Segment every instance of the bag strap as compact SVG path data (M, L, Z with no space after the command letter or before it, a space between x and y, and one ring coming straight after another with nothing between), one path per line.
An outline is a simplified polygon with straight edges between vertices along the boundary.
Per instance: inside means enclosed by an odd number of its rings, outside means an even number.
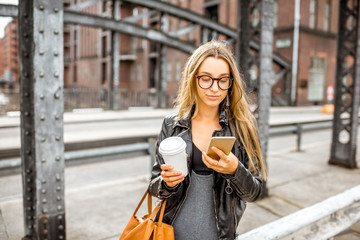
M143 196L135 210L133 214L134 217L142 204L146 196L148 196L148 213L150 214L152 211L152 198L148 191L149 190L146 190Z
M163 217L166 205L167 199L164 199L161 203L162 207L161 205L161 211L159 217L158 224L159 228L162 224Z

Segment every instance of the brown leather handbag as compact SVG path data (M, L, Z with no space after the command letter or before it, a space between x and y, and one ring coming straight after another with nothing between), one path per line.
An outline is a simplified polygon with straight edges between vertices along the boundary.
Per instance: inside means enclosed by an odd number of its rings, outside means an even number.
M125 228L119 240L174 240L174 231L172 226L162 222L166 204L166 199L162 200L152 211L152 199L147 189L142 198ZM146 214L140 218L135 215L142 204L146 196L148 196L148 214ZM161 208L159 217L158 222L154 222L154 218Z

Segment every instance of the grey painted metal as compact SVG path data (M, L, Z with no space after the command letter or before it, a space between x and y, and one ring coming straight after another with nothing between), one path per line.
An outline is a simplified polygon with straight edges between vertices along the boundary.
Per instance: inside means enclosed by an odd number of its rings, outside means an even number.
M197 26L198 25L191 24L187 26L176 31L170 32L169 35L175 37L179 37L190 32L196 28Z
M271 92L273 81L272 76L273 78L272 54L273 50L273 0L263 0L261 6L261 23L260 42L261 46L260 51L260 66L259 68L260 72L258 90L258 130L261 148L264 161L267 166L268 143L269 139L269 122L270 112L271 96ZM267 196L268 194L267 189L263 196Z
M158 97L158 107L163 108L167 107L166 95L167 81L167 72L168 64L170 64L167 60L167 50L168 50L166 45L160 43L159 46L159 53L158 57L159 65L158 64L159 69L159 73L160 79L159 78L160 84L159 82ZM160 16L160 28L162 32L167 33L168 31L168 15L166 14L161 13Z
M296 105L296 99L297 79L298 63L299 43L299 38L300 18L300 6L301 0L295 0L294 13L294 28L293 37L292 58L292 68L291 89L291 103L292 105Z
M25 238L34 239L66 239L65 226L64 183L64 154L63 131L63 9L63 1L56 1L46 2L38 0L19 1L19 32L21 92L21 149L23 185L23 194Z
M115 31L111 31L111 77L109 82L110 84L110 109L114 110L118 110L119 108L119 100L120 95L119 93L120 71L120 40L119 33ZM118 21L119 21L121 17L120 8L120 1L118 0L113 0L112 2L113 6L112 10L113 20Z
M167 46L187 53L191 53L196 47L186 42L170 36L167 34L151 29L145 28L135 24L122 21L123 20L116 21L112 19L109 19L94 15L66 10L64 14L64 22L68 23L77 24L105 29L119 32L161 43Z
M250 81L249 72L251 62L249 57L250 53L250 42L251 38L250 29L250 4L251 0L238 0L238 9L237 28L238 40L236 43L236 55L239 66L239 68L245 79L247 88L250 86L249 81ZM257 49L259 49L259 45L257 45Z
M330 158L329 163L340 165L351 168L357 168L356 157L357 129L358 123L358 115L360 88L360 19L359 15L360 7L360 1L340 1L338 32L338 44L336 76L335 98L334 123ZM340 116L348 114L351 120L350 123L344 123Z
M122 19L123 21L128 22L135 23L147 17L156 13L158 12L155 11L146 11L142 13L135 16L130 16Z
M18 7L15 5L4 4L0 4L0 16L9 17L18 17Z
M311 206L300 210L296 212L243 234L238 236L236 240L260 239L264 240L279 239L297 239L320 240L324 240L329 239L354 224L360 220L360 184L344 192Z
M122 0L125 2L133 4L151 9L157 10L165 14L189 21L210 29L226 36L230 38L236 38L237 36L236 32L232 29L227 26L211 20L194 12L188 10L172 4L168 3L164 1L150 0L145 1L143 0Z

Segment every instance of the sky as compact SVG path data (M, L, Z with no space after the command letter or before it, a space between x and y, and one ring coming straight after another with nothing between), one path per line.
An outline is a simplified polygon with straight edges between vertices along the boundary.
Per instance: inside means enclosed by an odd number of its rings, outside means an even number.
M6 25L7 25L9 21L10 22L12 18L10 17L0 17L0 38L2 38L4 34L4 29ZM0 4L9 4L16 5L18 4L18 0L0 0Z

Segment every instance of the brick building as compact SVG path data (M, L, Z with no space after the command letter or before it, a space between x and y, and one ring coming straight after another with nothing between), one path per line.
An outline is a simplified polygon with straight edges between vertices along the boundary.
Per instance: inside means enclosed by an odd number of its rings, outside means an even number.
M300 8L300 19L296 89L296 105L303 105L322 104L326 103L326 91L328 86L334 85L336 64L336 48L339 0L302 0ZM111 32L100 29L77 25L64 24L64 78L65 90L69 89L76 90L86 89L86 95L90 95L89 91L98 92L102 91L109 92L111 73ZM120 33L120 78L119 93L123 102L134 96L139 103L127 103L123 106L134 104L147 105L148 95L155 92L155 77L159 60L158 54L158 44L149 41ZM274 0L274 51L291 62L293 53L294 13L294 1L282 0ZM175 4L212 19L235 29L237 22L237 0L167 0L170 4ZM5 38L0 41L0 48L0 78L6 69L12 71L14 79L18 79L17 48L17 39L16 20L6 28ZM176 95L183 67L188 56L189 55L168 47L167 51L165 92L168 98L169 106ZM105 17L111 17L112 11L112 1L101 1L81 11ZM197 26L181 35L181 39L198 46L202 41L201 28ZM149 10L137 6L121 3L121 19L142 14ZM189 26L191 23L169 16L167 20L167 32L177 35L179 29ZM155 13L141 19L136 23L144 27L157 29L161 28L159 15ZM283 96L285 89L284 79L273 85L273 96ZM83 2L83 0L64 0L64 8ZM259 21L255 10L252 21ZM209 37L221 37L209 32ZM1 57L6 57L3 61Z
M6 86L10 88L18 87L18 83L19 75L18 70L19 66L18 61L18 35L17 19L14 18L9 24L5 27L4 36L0 41L0 83L2 86Z

